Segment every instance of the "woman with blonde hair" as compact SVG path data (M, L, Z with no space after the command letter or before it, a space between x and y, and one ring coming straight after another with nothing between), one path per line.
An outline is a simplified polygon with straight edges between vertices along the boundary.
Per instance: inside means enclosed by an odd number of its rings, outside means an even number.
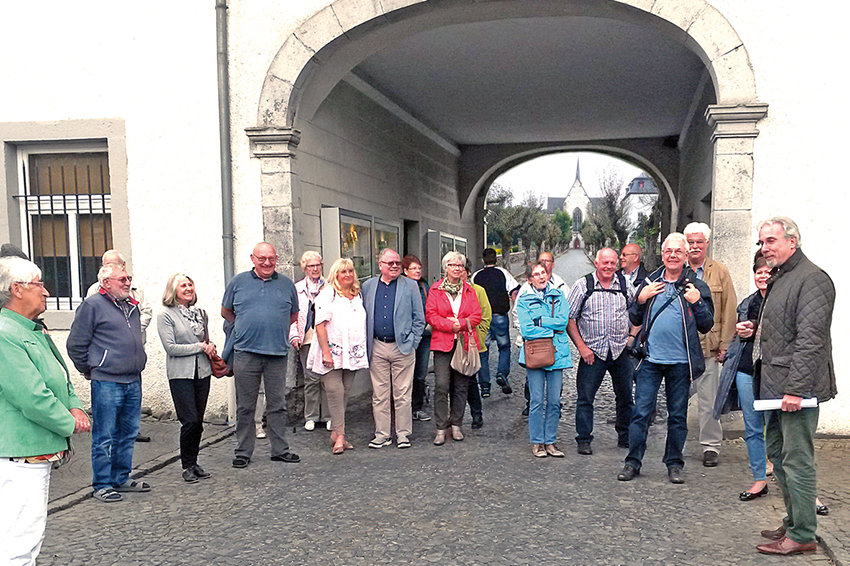
M321 376L321 381L326 393L330 412L332 452L336 455L354 447L345 439L345 412L349 391L357 370L368 368L366 341L366 314L360 292L360 287L352 260L348 258L340 258L334 262L328 273L328 282L317 296L315 302L315 338L312 343L307 358L307 368Z
M162 299L163 309L157 313L157 329L166 354L166 372L177 417L181 424L180 437L180 452L183 479L189 484L211 477L197 462L203 429L203 419L209 394L212 370L209 355L216 352L216 346L209 341L208 316L204 310L196 306L197 297L193 280L187 274L175 273L168 278Z

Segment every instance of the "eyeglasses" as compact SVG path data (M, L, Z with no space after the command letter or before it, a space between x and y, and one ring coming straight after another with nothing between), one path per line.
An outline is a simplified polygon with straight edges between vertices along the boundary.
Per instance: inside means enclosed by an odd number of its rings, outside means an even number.
M255 255L253 256L252 256L257 263L261 264L270 263L274 264L277 260L277 256L264 257Z
M117 281L121 284L124 285L130 284L132 281L132 276L124 276L122 277L117 278L111 277L107 279L109 279Z
M401 261L382 261L378 263L382 263L391 267L399 267L403 264L402 263Z
M638 254L633 252L631 253L622 253L621 252L620 257L637 256Z
M463 269L465 268L465 264L450 263L446 266L455 269Z
M42 288L46 287L42 281L16 281L16 283L23 285L30 285L30 284L38 286Z
M673 256L682 256L686 255L686 251L679 249L666 249L662 251L662 255Z
M309 264L305 266L305 268L310 269L318 269L322 267L323 265L323 263L318 263L320 264Z

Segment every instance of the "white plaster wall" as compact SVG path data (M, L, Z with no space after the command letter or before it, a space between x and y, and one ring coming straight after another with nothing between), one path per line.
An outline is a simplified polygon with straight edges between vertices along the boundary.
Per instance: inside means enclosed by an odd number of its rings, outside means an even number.
M715 0L712 4L726 16L745 44L755 73L759 101L769 103L768 116L757 125L760 133L755 142L755 157L752 243L757 240L756 224L762 219L775 215L788 215L799 224L802 236L802 248L811 259L829 273L837 287L837 299L832 328L839 396L822 407L819 430L850 434L850 360L841 354L843 345L850 341L850 294L848 262L835 254L846 245L846 235L841 227L846 221L847 205L845 139L850 126L850 120L843 108L846 97L841 79L845 65L844 24L850 9L844 4L830 5L828 13L822 6L797 2Z
M167 277L176 270L188 273L196 282L201 304L211 314L213 339L223 344L218 312L223 289L216 70L215 15L213 3L155 1L136 5L92 0L84 6L56 1L40 2L35 19L32 3L4 3L0 27L0 49L3 53L0 121L21 122L110 117L122 117L126 123L129 217L129 229L132 246L132 273L152 304L158 305ZM143 403L164 410L173 408L164 372L164 355L155 330L149 329L146 349L148 356ZM218 380L213 385L209 406L210 412L219 412L226 403L226 382ZM89 386L81 378L74 383L83 398L88 398ZM56 338L64 352L65 333L57 332Z

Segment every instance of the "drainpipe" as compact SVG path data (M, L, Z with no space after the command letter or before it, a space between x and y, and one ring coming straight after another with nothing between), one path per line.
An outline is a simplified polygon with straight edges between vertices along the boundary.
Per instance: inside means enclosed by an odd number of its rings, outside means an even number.
M227 38L227 0L216 0L215 8L216 12L217 64L220 150L223 254L224 281L225 287L235 274L233 220L232 165L231 153L229 84ZM228 408L228 423L234 423L236 419L236 409L235 388L233 380L228 380L227 404Z
M233 220L232 166L231 161L230 114L227 36L227 0L216 0L217 58L220 152L222 213L222 226L224 281L225 287L235 274Z

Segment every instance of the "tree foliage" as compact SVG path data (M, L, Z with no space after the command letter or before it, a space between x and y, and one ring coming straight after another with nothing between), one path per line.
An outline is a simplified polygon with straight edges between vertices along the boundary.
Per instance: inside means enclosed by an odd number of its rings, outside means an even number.
M593 254L600 248L608 246L620 249L628 243L628 237L632 227L629 215L629 207L625 197L625 184L618 170L607 166L602 172L599 179L602 196L591 206L581 232L589 251Z
M516 236L522 228L525 217L522 213L521 207L513 204L513 193L507 188L495 182L488 193L488 208L486 218L488 231L497 235L502 247L502 263L505 268L509 265L510 250Z
M572 218L565 210L557 210L554 215L553 222L560 228L560 236L558 242L562 244L569 244L571 237L573 222Z

